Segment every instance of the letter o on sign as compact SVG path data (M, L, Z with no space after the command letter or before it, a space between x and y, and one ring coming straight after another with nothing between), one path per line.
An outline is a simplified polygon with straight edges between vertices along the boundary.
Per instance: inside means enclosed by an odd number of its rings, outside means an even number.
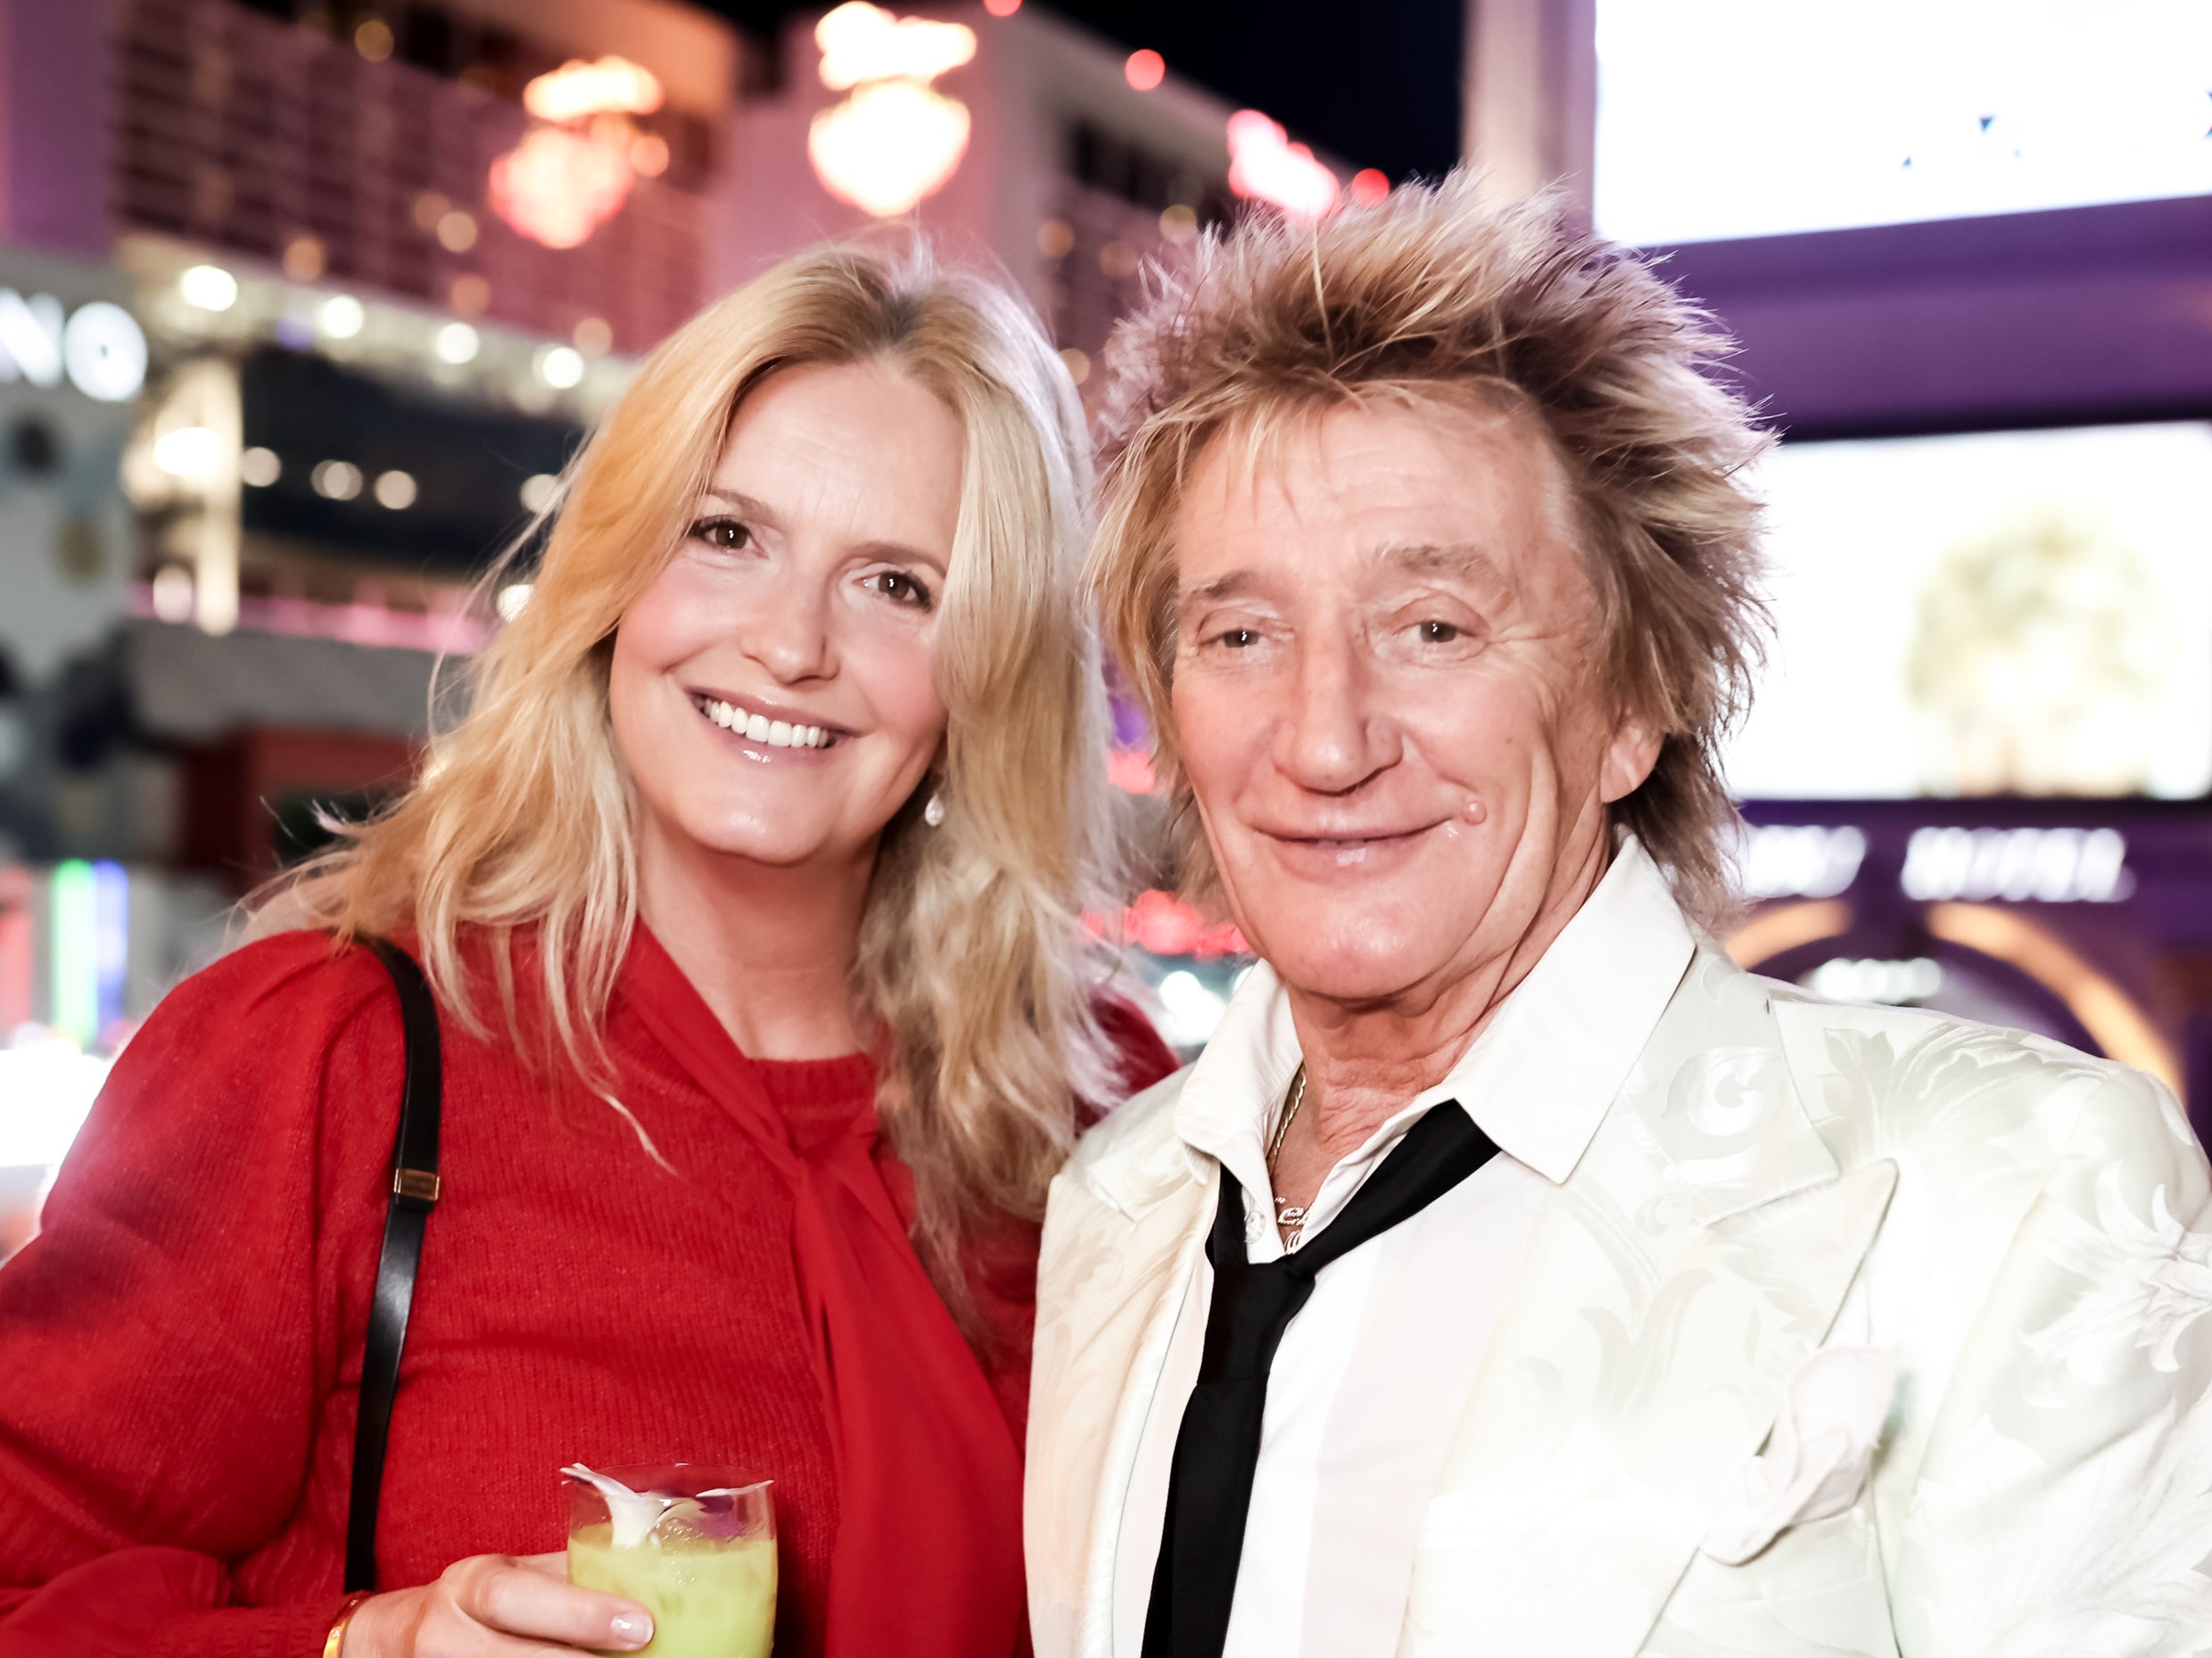
M94 301L82 306L69 318L63 335L63 357L68 377L85 394L100 401L120 402L136 397L144 384L148 356L146 340L134 318L121 307L107 301Z

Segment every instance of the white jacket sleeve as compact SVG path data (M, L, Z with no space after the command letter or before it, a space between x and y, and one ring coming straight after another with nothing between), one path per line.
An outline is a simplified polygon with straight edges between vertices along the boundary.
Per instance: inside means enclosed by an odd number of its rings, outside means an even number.
M2090 1102L2007 1250L1945 1389L1896 1542L1889 1583L1894 1625L1902 1657L2177 1658L2212 1650L2212 1230L2206 1159L2169 1091L2129 1070L2114 1074Z

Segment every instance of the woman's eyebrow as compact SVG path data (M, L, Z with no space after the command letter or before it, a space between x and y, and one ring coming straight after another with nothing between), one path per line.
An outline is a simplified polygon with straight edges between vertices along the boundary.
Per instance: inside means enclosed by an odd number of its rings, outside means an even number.
M741 492L710 485L702 493L702 501L716 503L743 516L757 518L773 524L777 517L766 504Z

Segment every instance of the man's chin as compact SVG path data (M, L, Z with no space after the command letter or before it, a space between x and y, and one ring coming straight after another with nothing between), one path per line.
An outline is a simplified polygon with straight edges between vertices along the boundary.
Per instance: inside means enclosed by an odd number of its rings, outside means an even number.
M1441 960L1431 963L1427 953L1407 941L1402 947L1391 947L1395 940L1377 939L1352 945L1318 949L1293 944L1281 953L1260 953L1285 987L1301 994L1339 1003L1358 1005L1391 1002L1412 991L1445 965Z

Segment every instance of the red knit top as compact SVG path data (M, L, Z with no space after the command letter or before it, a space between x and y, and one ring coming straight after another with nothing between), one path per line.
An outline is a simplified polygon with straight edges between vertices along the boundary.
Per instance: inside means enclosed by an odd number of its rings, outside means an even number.
M43 1234L0 1272L0 1651L13 1605L52 1618L63 1572L88 1631L136 1596L224 1608L166 1616L138 1651L241 1658L316 1654L339 1607L350 1467L367 1304L381 1235L402 1065L398 1004L379 963L315 934L288 934L235 953L173 992L123 1052L47 1203ZM682 1071L619 990L605 1032L623 1116L574 1083L525 1067L507 1040L444 1020L443 1197L432 1220L384 1472L379 1563L383 1588L429 1582L459 1557L559 1549L566 1524L558 1468L689 1461L734 1464L776 1480L782 1559L777 1653L819 1653L827 1565L838 1523L839 1482L791 1257L791 1191ZM1034 1291L1036 1229L1010 1224L978 1262L977 1287L1001 1337L990 1376L1019 1444ZM870 1108L873 1067L860 1056L758 1068L796 1142ZM1174 1061L1140 1017L1113 1012L1131 1088L1164 1076ZM911 1190L904 1170L880 1148L876 1159L895 1195Z

